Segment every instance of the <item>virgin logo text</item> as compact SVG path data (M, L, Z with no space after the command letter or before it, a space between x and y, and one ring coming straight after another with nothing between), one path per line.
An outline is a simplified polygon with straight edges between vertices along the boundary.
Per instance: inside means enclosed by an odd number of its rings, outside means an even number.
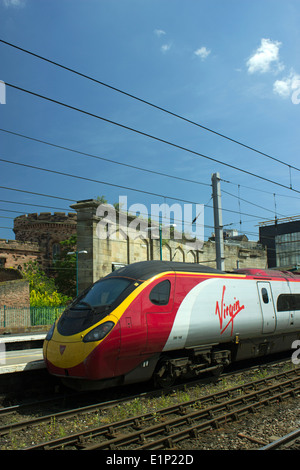
M220 327L221 332L220 330L221 336L230 324L231 326L231 337L233 333L233 323L235 318L245 307L244 305L240 305L240 302L234 298L234 303L232 304L226 305L224 299L226 287L224 284L222 292L222 297L221 302L217 301L216 304L215 314L218 315Z

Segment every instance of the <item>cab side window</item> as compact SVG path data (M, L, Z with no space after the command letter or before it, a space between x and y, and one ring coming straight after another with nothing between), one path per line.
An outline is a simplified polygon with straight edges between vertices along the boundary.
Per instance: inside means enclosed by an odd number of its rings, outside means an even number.
M170 281L166 280L161 282L154 287L150 293L149 298L152 303L156 305L167 305L169 301L170 295L170 291L171 285Z
M277 300L277 311L279 312L295 310L300 310L300 294L280 294Z
M269 301L269 298L268 293L266 288L262 288L261 292L262 292L263 303L264 302L266 305Z

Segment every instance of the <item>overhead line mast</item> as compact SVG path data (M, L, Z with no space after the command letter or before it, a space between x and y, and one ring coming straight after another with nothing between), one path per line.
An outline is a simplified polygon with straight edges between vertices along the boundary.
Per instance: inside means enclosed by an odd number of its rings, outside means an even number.
M217 269L224 271L225 269L224 244L222 214L221 199L220 176L219 172L212 175L212 194L213 198L214 218L215 233L216 255L216 259Z

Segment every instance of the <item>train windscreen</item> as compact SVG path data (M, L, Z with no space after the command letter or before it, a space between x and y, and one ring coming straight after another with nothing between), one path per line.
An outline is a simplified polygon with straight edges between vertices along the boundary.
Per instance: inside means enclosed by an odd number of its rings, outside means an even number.
M77 302L74 307L81 308L81 305L89 305L95 308L108 307L112 305L118 298L122 293L132 282L131 280L123 278L112 278L100 281L94 284L86 294L81 298Z
M58 332L65 336L70 336L85 330L104 318L123 301L138 284L133 279L121 278L110 278L99 281L94 284L71 304L69 308L64 311L57 325Z

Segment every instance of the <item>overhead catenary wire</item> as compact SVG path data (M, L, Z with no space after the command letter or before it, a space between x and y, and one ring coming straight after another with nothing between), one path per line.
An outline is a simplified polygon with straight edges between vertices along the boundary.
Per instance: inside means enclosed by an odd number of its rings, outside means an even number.
M39 167L35 165L31 165L19 162L11 161L6 159L0 158L1 162L29 168L59 175L97 183L127 190L141 193L162 198L166 198L187 203L191 203L196 204L196 202L179 198L178 197L168 196L153 192L139 189L131 187L113 183L95 179L72 174L56 170L46 169L48 168ZM0 188L4 188L2 185Z
M78 202L75 199L67 198L59 196L52 195L35 192L27 190L23 190L18 188L13 188L5 186L0 186L0 189L8 190L13 191L34 195L51 198L67 201L74 203Z
M26 233L32 232L33 227L27 224L28 220L30 223L30 219L26 219L26 224L15 227L18 231ZM49 225L53 225L54 222L57 225L64 225L68 222L61 221L57 221L49 220L38 219L40 223L46 226ZM242 231L236 230L238 234L249 235L257 235L250 231ZM77 235L78 239L85 240L83 239L90 240L90 235ZM203 226L206 229L214 229L214 227L205 223ZM0 216L0 218L15 220L16 219L12 217ZM264 236L264 239L268 239L272 240L274 238L270 236ZM230 243L233 241L229 236L229 240L225 239ZM11 227L2 227L0 228L11 229ZM190 236L194 239L192 234L187 234L190 238ZM98 239L98 236L93 236L93 239ZM178 219L174 219L174 222L179 222ZM123 240L116 240L122 242L126 241L125 239ZM233 224L227 224L223 227L225 227ZM87 228L92 227L92 225L88 225ZM33 218L33 222L37 221ZM174 238L174 240L178 240L178 238ZM143 215L148 216L148 213ZM180 222L182 222L181 218ZM198 226L202 226L201 224ZM185 240L188 241L189 239ZM150 237L145 237L148 238Z
M216 261L215 258L214 259L204 260L199 260L200 264L207 263L213 263ZM126 239L119 240L117 239L113 239L114 243L126 243ZM62 270L66 269L61 267L60 268L53 266L48 266L48 269ZM81 241L85 239L91 240L89 236L81 236L79 237ZM228 253L226 257L227 260L231 258L236 258L235 254L228 255ZM43 257L43 260L46 261L52 262L54 260L51 258ZM142 243L146 242L148 238L141 240L137 240ZM274 249L268 249L268 251L277 251ZM93 239L98 239L98 237L93 236ZM190 246L190 249L193 250L192 246ZM229 244L230 246L231 242L229 239ZM4 227L0 227L1 228L6 228ZM225 239L225 243L226 245L226 241ZM236 245L239 246L240 244ZM150 247L146 248L149 249L149 248ZM175 250L176 252L176 247Z
M227 180L220 178L220 180L222 183L234 185L238 187L239 186L242 188L248 189L259 192L271 195L273 196L274 195L274 191L269 191L254 187L237 183ZM287 195L275 193L277 197L289 198L296 199L300 199L300 197L295 195L287 194Z
M239 203L239 210L240 208L240 201L242 201L254 206L261 209L266 210L269 212L274 212L276 217L276 209L275 207L275 212L270 210L265 207L252 202L240 197L240 195L235 195L223 189L222 188L222 193L226 194L238 199ZM278 214L281 215L283 217L285 217L286 216L282 214Z
M207 186L211 186L210 184L173 175L168 174L154 170L148 169L122 162L119 162L108 158L93 154L81 151L49 142L39 139L31 137L18 133L4 129L0 128L0 131L40 143L56 148L67 151L84 156L89 157L111 163L133 169L149 173L174 179L186 182L191 183Z
M233 213L239 213L240 217L244 215L257 218L257 219L261 218L256 215L252 214L242 213L241 212L239 207L239 212L228 209L227 210L224 206L223 210L226 211ZM62 210L68 212L70 209L54 207L52 206L47 206L43 205L42 207L51 208L58 210ZM271 210L261 206L254 204L249 201L242 199L246 202L253 205L269 211L272 212ZM26 204L18 202L10 201L7 202L18 204L27 205L33 205L31 204ZM234 197L239 197L225 191L223 191L227 194ZM48 170L37 167L36 169L47 171L49 171ZM210 208L212 208L211 207L208 203L203 206ZM205 224L206 229L207 228L214 228ZM40 203L33 206L41 207ZM18 211L14 211L4 210L7 212L16 212ZM27 164L24 164L18 163L19 165L23 166ZM189 201L189 203L197 204L195 202ZM43 193L43 196L48 197L46 196L52 197L49 195L44 195ZM8 189L14 190L14 188L5 188ZM75 175L69 175L68 176L72 177ZM8 201L2 200L2 202L6 202ZM234 225L234 223L232 224L226 224L229 225ZM14 162L10 162L8 163L12 163Z
M81 72L40 55L4 40L0 38L0 42L32 56L49 63L74 74L108 88L156 109L200 128L211 133L229 141L259 154L288 167L290 175L290 189L292 189L291 174L291 168L300 172L300 168L297 167L248 145L242 142L225 135L225 134L219 132L185 117L148 101L128 92L99 80Z
M0 132L2 132L22 138L56 148L80 155L97 159L108 162L114 164L157 175L170 178L179 180L185 182L206 186L211 186L211 183L207 183L199 181L168 174L154 170L116 161L102 156L97 155L71 148L33 137L9 130L0 128ZM256 187L247 186L239 183L235 183L221 178L220 180L224 183L238 186L240 188L250 189L251 190L268 194L276 195L276 197L283 197L287 198L300 199L300 197L296 196L280 194L269 191L263 190ZM251 203L245 200L243 201Z
M171 176L172 178L172 175L161 174L164 176ZM136 167L136 169L140 169L143 170L145 169L139 168ZM253 175L259 177L261 176L258 175ZM165 197L165 196L160 195L160 196ZM202 184L206 184L204 183L199 183ZM274 182L275 184L277 183L275 182ZM105 184L104 181L103 183ZM177 197L176 199L178 200ZM192 201L187 201L190 202ZM151 169L150 171L152 171ZM22 136L23 136L23 135L22 134ZM38 139L37 138L37 140L38 140ZM55 145L55 144L54 143L54 145ZM201 155L202 155L202 154L201 153ZM101 158L101 157L100 156L100 158ZM210 157L209 156L209 158L210 158ZM227 164L226 163L226 165L227 165ZM177 177L176 176L176 178L177 178ZM190 181L191 181L191 180L190 179ZM269 179L269 181L270 181L270 180ZM207 183L207 185L208 185L208 184ZM282 185L281 184L281 186L282 186ZM283 186L284 186L284 185L283 184ZM125 187L125 189L126 189L126 188ZM174 197L174 199L175 199L175 198ZM252 215L251 214L251 216L252 216Z
M157 109L161 109L161 110L180 118L198 126L210 131L211 132L232 141L249 149L259 153L266 156L267 157L271 158L279 163L281 163L289 167L289 171L292 168L300 172L299 168L293 166L288 164L287 163L273 157L257 150L237 141L219 133L207 128L207 129L199 124L195 123L176 114L163 109L164 108L157 107ZM125 166L133 167L133 168L144 171L148 171L151 173L158 174L160 175L178 179L181 179L185 181L193 182L199 184L204 184L208 186L210 186L209 184L205 183L198 182L177 177L170 175L165 174L158 172L153 171L155 170L149 170L140 168L133 165L131 166L132 165L122 164ZM290 173L290 187L280 184L279 185L285 188L290 189L298 193L300 193L300 191L295 190L292 188L291 175L291 170ZM149 104L152 106L156 107L156 106L143 100L138 99L140 98L135 97L132 95L132 97L141 101L143 101L147 104ZM279 184L265 178L261 178L274 184ZM210 157L199 154L202 157L212 159ZM119 91L130 96L131 96L131 95L116 89L116 91ZM265 208L257 205L257 207L267 210L269 210ZM251 174L256 177L260 177L261 176L257 175ZM254 205L256 205L252 203L244 200L244 201ZM102 158L103 160L107 160L110 161L109 159ZM114 163L119 164L123 165L121 164L123 163L116 162ZM150 136L151 138L155 138L154 136ZM191 151L193 154L197 152ZM274 201L275 199L275 193L273 193L274 195ZM219 163L223 164L227 164L221 162ZM163 142L168 143L167 141L163 141ZM276 213L276 207L275 208L275 215ZM117 122L116 125L120 125ZM170 145L174 145L171 142ZM247 172L246 173L250 174L252 173ZM238 171L244 171L242 170L238 169L240 170ZM240 200L238 201L242 200L244 199L238 199ZM188 148L187 151L190 151ZM240 210L239 213L241 215ZM250 214L246 214L244 215L248 215ZM83 74L80 75L84 76ZM103 85L107 86L106 84ZM71 68L70 71L72 71ZM231 165L227 165L228 166L230 166ZM24 51L27 52L29 51ZM91 77L86 77L89 78ZM132 130L134 129L129 129ZM136 131L139 132L141 131ZM50 197L52 196L47 196ZM30 205L32 204L27 204ZM276 201L275 204L276 205Z
M128 164L103 157L63 146L50 142L28 136L15 132L0 128L0 131L8 134L27 139L31 141L37 142L48 146L61 149L73 153L87 157L109 162L110 163L127 167L137 170L150 173L161 176L185 182L207 186L211 186L211 184L189 179L168 174L157 171L144 168L133 165ZM231 196L239 198L239 206L240 204L240 199L249 204L271 212L271 210L261 206L255 204L250 201L243 199L228 192L223 189L222 192ZM241 185L239 183L238 187L239 189ZM229 181L224 181L227 183Z
M261 218L256 215L252 214L241 213L240 211L230 210L232 209L223 208L223 211L241 215L251 216L252 218L260 219ZM2 211L11 212L15 212L20 214L20 216L25 215L29 212L14 211L3 209L0 210ZM202 205L207 208L211 208L213 207L209 205L210 200L211 202L211 196L209 200L206 204ZM54 223L50 220L43 220L42 222L46 224L51 224ZM213 229L214 227L207 224L203 224L204 228L208 228ZM51 197L50 195L38 193L34 193L34 194L41 195L47 197ZM143 213L139 213L139 215L143 215L147 217L148 219L149 215L149 212L148 212L144 214ZM242 232L245 234L255 235L254 233L247 231ZM128 216L133 216L133 217L137 214L130 213L132 212L127 212ZM224 227L226 226L235 225L236 223L234 222L229 224L225 224ZM65 222L55 221L55 223L59 224L63 224ZM67 209L59 208L67 212L69 211ZM174 218L174 222L178 222L180 221ZM24 192L22 191L24 190L17 189L15 190L19 191ZM180 222L184 222L184 221L181 217ZM14 190L14 188L5 188L8 189ZM190 203L197 204L191 201L190 201ZM11 219L15 219L12 216ZM24 191L26 193L29 191ZM245 222L249 222L251 221L247 221ZM59 196L54 196L57 197ZM21 204L23 203L18 203ZM47 207L49 206L44 206ZM193 224L194 220L192 223ZM5 227L8 228L10 227Z
M113 187L121 188L127 190L141 193L154 196L161 198L166 198L171 200L180 201L184 203L191 204L197 204L197 202L176 197L167 195L164 195L148 191L117 184L113 183L81 176L59 171L36 166L18 162L12 161L6 159L0 158L0 161L6 163L29 168L68 177L83 180L105 185ZM262 218L253 214L243 213L243 215L250 216L258 219ZM240 213L237 211L223 208L223 210L228 212L235 213ZM0 185L0 190L1 188L5 189L6 188ZM212 207L207 204L206 207ZM36 192L32 194L37 194ZM72 202L77 202L76 200Z
M63 198L62 197L45 194L33 192L31 191L21 190L17 188L11 188L2 186L0 188L5 189L27 193L46 197L53 197L57 199L60 199L67 200L70 202L78 202L76 201L71 199ZM233 210L227 209L223 206L223 210L228 212L235 213L239 213L240 216L243 215L249 216L253 218L259 219L262 218L257 216L257 215L238 212ZM184 202L186 202L196 204L194 201L188 201L184 200ZM208 207L212 207L207 204L204 206ZM39 169L44 170L49 171L45 169L40 168L36 168ZM56 208L62 210L67 210L60 208ZM20 165L27 165L18 163ZM75 176L73 175L67 175L70 176ZM45 206L43 207L47 207L49 206ZM109 184L111 183L106 183ZM181 199L176 199L179 200ZM22 203L17 203L20 204Z
M68 212L70 209L53 206L38 204L15 201L12 201L8 200L0 199L0 203L3 203L20 205L34 207L51 209ZM11 211L14 212L16 211Z
M20 232L32 231L32 227L20 227L18 228L22 231ZM82 240L83 239L90 239L90 237L88 236L82 236L78 237ZM46 220L44 221L40 221L47 225L47 223L51 224L54 222ZM201 263L206 262L214 262L214 260L207 260L205 261L201 260ZM127 240L115 240L114 241L123 243ZM207 228L213 228L213 227L206 225L204 226ZM230 245L232 243L230 239L228 241ZM55 223L62 224L63 224L63 222L57 222ZM298 240L295 241L292 241L293 244L293 242L298 243ZM51 260L50 258L44 259L50 261ZM10 217L6 217L0 216L2 218L8 218ZM9 227L2 227L0 228L5 228L9 229ZM244 232L249 234L252 232ZM92 238L98 239L98 237L94 237ZM266 237L271 239L273 238L271 237ZM271 251L275 251L276 250L272 250L272 248ZM229 257L233 257L231 256L229 255ZM270 250L269 248L268 251L270 251Z
M145 242L149 243L151 239L157 242L159 238L152 238L151 236L144 234L143 238L139 238L133 239L133 243L140 244ZM116 237L112 238L112 242L117 243L123 243L121 244L127 243L127 237L124 237L120 232L120 238ZM77 237L77 241L79 240L82 242L86 241L91 241L91 235L81 235ZM23 227L18 229L21 233L32 232L34 227ZM193 251L192 243L194 239L188 240L187 238L186 243L188 244L189 250ZM170 239L170 241L181 244L184 243L181 239L173 238L175 239ZM228 243L238 247L240 244L236 244L236 242L232 243L230 239L228 240L224 239L226 245L228 241ZM100 240L96 234L92 235L92 240ZM28 242L38 243L36 239L32 240L28 240ZM17 243L22 242L21 238L13 241ZM43 257L44 260L52 260L52 258ZM204 243L207 243L211 241L209 238L207 241L203 240ZM1 228L10 228L2 226ZM248 243L254 243L252 242L245 242ZM116 232L117 234L118 230L117 228ZM72 235L71 233L69 239ZM197 247L194 248L197 250Z
M175 176L159 173L161 172L155 172L156 174L160 174L163 176L173 177ZM188 181L193 182L201 184L205 184L208 186L210 186L206 183L196 182L197 181L189 180L185 180ZM137 167L134 168L139 169L140 169L144 171L148 171L152 172L152 170L148 170ZM254 175L252 176L261 177L258 175ZM289 189L291 189L287 187L282 185L281 186L285 187ZM226 164L223 162L221 162L221 164ZM251 217L255 217L252 215L251 213ZM176 178L180 179L181 178L175 177ZM251 204L251 202L247 201L248 202ZM205 158L208 156L204 156ZM244 215L248 215L250 214L246 214ZM198 154L201 155L202 157L202 154ZM300 193L299 191L295 191L298 192ZM116 163L120 164L117 162L116 162ZM274 182L275 184L277 183L275 182ZM212 157L207 157L210 158ZM190 202L192 201L187 201ZM247 173L249 173L248 171ZM265 179L264 177L263 179ZM272 182L271 180L270 182ZM264 207L263 209L265 209Z
M235 213L239 213L239 212L232 210L224 208L223 209L223 210L228 212ZM213 227L209 225L205 224L204 223L204 228L209 228L213 229ZM243 214L246 215L251 216L256 218L259 219L260 217L250 214ZM247 231L244 232L244 234L255 235L256 235L251 232ZM38 193L36 194L41 195L47 197L51 197L50 195ZM206 204L205 206L211 208L213 207L208 205L210 204ZM11 231L11 227L1 227L3 228L10 229ZM16 190L22 192L22 190L18 189ZM234 223L232 224L225 224L228 225L234 225ZM29 191L23 191L26 193ZM6 188L9 189L14 189L12 188ZM49 223L52 223L50 220ZM26 230L24 227L23 230L25 229ZM31 191L30 193L32 193ZM56 197L58 197L57 195Z
M240 185L238 185L238 202L240 217L240 222L239 220L240 227L240 231L242 228L242 224L241 209L241 205L240 190Z
M224 238L224 243L237 247L249 244L258 243L255 241L250 240L241 242L237 241L233 238L229 237L230 238ZM24 226L22 227L18 227L18 231L24 233L28 232L32 232L33 227L28 227ZM90 235L77 235L77 240L91 240ZM122 232L120 236L124 239L120 239L116 238L112 240L115 242L126 243L126 237L123 237ZM237 230L238 234L247 235L257 235L253 232L249 231L241 232ZM299 244L300 240L291 240L285 243L289 244L287 245ZM142 239L137 238L135 241L142 243L144 241L151 239L149 236ZM263 235L264 240L274 240L274 237ZM47 221L41 220L40 222L43 224L53 224L53 221ZM182 239L174 238L174 240L170 238L171 241L182 243ZM95 240L99 240L99 236L93 234L92 239ZM205 224L204 227L212 229L215 227ZM13 220L13 218L11 217L0 216L0 218L10 219ZM275 248L268 247L268 251L276 251ZM11 227L7 227L2 226L0 228L7 229L11 229ZM16 239L15 242L21 242L21 240ZM212 237L209 237L208 240L204 241L206 243ZM190 243L191 240L187 239L186 241ZM157 241L159 238L152 238ZM65 223L60 222L61 226ZM59 221L54 223L59 224ZM70 238L72 235L70 233ZM195 239L193 237L192 241ZM190 246L191 250L193 248ZM115 231L118 232L118 229Z
M20 216L25 215L27 215L28 212L25 213L20 211L13 211L4 209L0 209L1 211L8 212L14 212L20 214ZM22 232L27 231L32 231L32 228L25 225L26 226L19 227L19 228ZM45 225L49 224L53 224L53 220L44 220L42 219L39 221ZM248 231L238 231L238 233L242 233L246 235L256 235L255 233ZM214 229L214 227L210 225L206 224L202 225L206 229ZM66 223L67 222L61 221L55 221L54 220L55 224L62 225ZM4 218L8 219L15 220L15 217L0 216L0 218ZM140 215L148 217L146 218L150 217L148 212L144 214L142 213L138 214ZM211 199L211 197L208 202L203 206L206 207L210 208L212 207L208 205ZM174 217L174 222L181 222L182 224L183 220L181 219L175 219ZM232 225L234 225L237 223L232 223L228 224L225 224L224 227ZM67 209L59 208L61 210L68 212L68 210ZM128 213L128 216L135 216L135 214ZM227 211L231 212L238 213L237 211L233 211L229 210ZM11 227L3 227L1 228L11 229ZM226 212L227 210L228 209L224 209ZM253 217L258 217L253 215ZM43 207L47 207L49 206L45 206ZM202 226L201 223L200 226ZM10 202L12 201L7 201ZM18 203L21 204L23 203ZM244 214L247 215L249 214Z
M50 102L83 114L100 120L127 130L170 146L197 156L214 162L227 167L270 183L284 188L300 194L300 191L281 183L262 176L228 163L224 162L213 157L209 156L188 148L142 131L126 125L98 115L79 108L49 97L43 95L6 82L6 86L10 87L36 97Z

